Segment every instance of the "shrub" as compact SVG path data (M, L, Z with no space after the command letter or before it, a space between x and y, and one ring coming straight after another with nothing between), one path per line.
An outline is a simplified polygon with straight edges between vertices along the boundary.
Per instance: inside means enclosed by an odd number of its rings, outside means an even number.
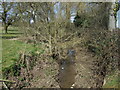
M9 67L7 67L2 70L3 72L3 76L4 78L8 78L8 75L15 76L19 76L20 75L20 71L21 69L20 64L13 64Z
M105 30L89 30L87 34L89 34L85 36L88 38L84 41L87 41L84 43L87 48L88 51L93 53L93 54L98 56L100 59L101 57L100 61L96 62L99 64L100 62L102 66L103 64L103 68L105 66L107 70L106 72L108 72L108 73L117 68L118 58L118 36L117 32L112 32Z

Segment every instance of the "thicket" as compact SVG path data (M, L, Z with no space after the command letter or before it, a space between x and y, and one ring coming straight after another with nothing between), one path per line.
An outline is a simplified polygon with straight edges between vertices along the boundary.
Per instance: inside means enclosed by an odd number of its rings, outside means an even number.
M88 30L88 32L87 32L84 44L88 51L93 53L93 54L99 58L95 63L95 67L97 64L97 67L95 71L95 73L100 75L107 76L105 75L109 74L115 70L119 69L118 68L118 58L119 60L118 50L119 46L118 48L118 40L119 36L118 35L118 31L115 31L111 32L107 30L101 29L94 30L90 29L92 30Z
M24 34L25 39L26 37L25 42L30 43L36 45L41 43L40 47L34 47L37 48L43 48L45 56L48 57L53 58L53 60L57 60L61 59L66 58L66 53L67 49L76 47L77 46L82 47L80 46L86 47L87 50L99 58L98 61L95 62L95 66L97 66L95 72L97 74L103 75L104 76L113 70L117 69L118 63L118 32L116 31L110 32L112 31L107 30L108 28L108 14L106 6L110 4L104 3L97 6L99 6L93 15L92 17L92 13L94 12L82 13L79 14L75 17L74 24L70 23L70 10L69 8L73 6L69 3L66 3L66 8L63 9L65 12L66 18L65 20L61 13L58 17L57 14L55 19L55 15L53 7L54 7L54 3L44 3L40 4L36 3L23 3L21 8L24 8L24 6L29 6L25 8L29 11L23 10L21 9L20 17L21 15L21 17L19 21L20 25L18 25L21 30ZM23 58L19 60L23 63L14 64L14 66L11 66L7 71L7 68L4 72L5 76L7 76L6 72L7 73L12 72L11 74L14 76L19 76L21 67L26 68L27 70L27 74L30 69L30 68L34 66L36 61L39 56L33 52L40 51L36 50L32 52L32 56L27 55L24 53L22 53ZM34 23L30 23L31 18L33 18ZM24 15L23 13L28 13ZM102 15L99 17L100 13ZM96 9L94 6L93 12L95 8ZM62 12L62 9L59 11ZM42 57L42 59L45 58L45 57ZM45 11L44 7L46 7ZM40 9L40 12L39 10L35 9ZM29 10L33 10L31 11L30 12ZM103 7L102 9L100 8ZM32 14L35 13L34 15ZM43 14L40 13L45 13ZM36 19L34 18L37 17ZM18 69L17 71L15 70Z

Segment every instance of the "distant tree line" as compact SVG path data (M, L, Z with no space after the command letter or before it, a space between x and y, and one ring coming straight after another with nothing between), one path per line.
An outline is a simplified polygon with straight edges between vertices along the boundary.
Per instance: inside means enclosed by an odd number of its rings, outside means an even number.
M103 27L106 29L108 29L109 25L108 25L110 21L109 22L110 13L110 9L113 9L114 12L113 13L116 19L116 13L119 9L120 5L118 2L116 3L114 8L111 8L112 3L103 2L89 3L82 3L84 2L76 3L61 3L63 2L55 3L43 3L39 2L39 3L32 2L24 3L6 2L2 2L0 3L1 9L0 13L4 28L6 33L7 33L7 28L11 25L16 23L22 19L24 22L25 23L31 25L31 20L32 22L32 23L41 22L50 22L54 20L56 20L61 17L66 23L66 27L70 27L69 26L71 22L70 20L72 13L76 13L76 17L74 18L74 22L75 26L84 27L95 27L93 26ZM93 24L94 22L94 26Z

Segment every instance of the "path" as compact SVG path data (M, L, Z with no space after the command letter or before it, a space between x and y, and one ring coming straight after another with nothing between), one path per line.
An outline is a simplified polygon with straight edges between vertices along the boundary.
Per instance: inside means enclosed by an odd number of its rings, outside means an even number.
M76 83L75 81L76 88L95 88L97 84L97 81L95 80L98 80L96 76L95 74L94 76L93 69L95 70L94 61L98 60L97 59L97 58L93 56L93 55L89 53L84 49L82 49L76 48L76 72L77 74L75 78L76 78Z

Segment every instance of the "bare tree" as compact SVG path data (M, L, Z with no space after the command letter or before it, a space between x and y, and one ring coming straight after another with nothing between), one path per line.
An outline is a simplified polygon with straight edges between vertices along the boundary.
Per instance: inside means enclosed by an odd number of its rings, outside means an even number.
M0 13L1 13L1 17L3 24L5 32L5 33L9 33L6 31L8 31L8 27L14 23L18 18L18 13L16 8L15 10L16 3L9 2L11 3L7 2L1 2L1 6L2 10Z

